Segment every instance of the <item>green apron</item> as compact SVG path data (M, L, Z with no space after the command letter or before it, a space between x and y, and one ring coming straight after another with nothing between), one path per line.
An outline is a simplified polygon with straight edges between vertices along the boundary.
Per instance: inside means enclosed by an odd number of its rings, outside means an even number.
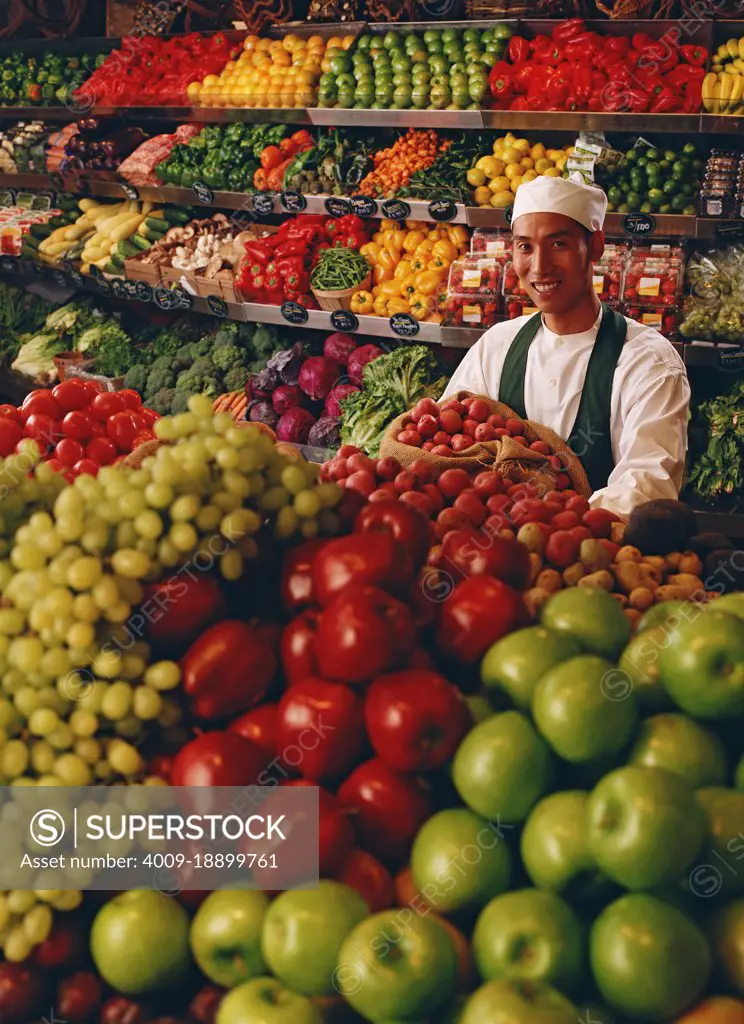
M567 443L581 461L593 490L598 490L606 486L615 464L611 445L611 398L614 373L626 339L627 324L623 316L602 303L602 319L589 361L576 420ZM527 418L524 391L528 352L543 319L538 312L523 326L511 344L504 363L499 391L499 400L507 405L523 418Z

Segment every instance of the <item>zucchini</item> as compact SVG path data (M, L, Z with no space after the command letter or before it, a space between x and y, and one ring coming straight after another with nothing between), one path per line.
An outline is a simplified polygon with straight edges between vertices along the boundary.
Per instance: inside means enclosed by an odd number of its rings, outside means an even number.
M104 272L110 275L118 276L122 276L122 269L114 264L112 259L102 267Z
M189 209L172 204L167 204L163 210L163 216L171 226L182 226L189 222L192 218L192 214Z
M138 228L137 233L151 242L156 242L164 238L165 232L155 229L146 222Z
M41 240L29 234L28 234L23 237L22 242L22 247L29 248L35 251L38 247Z
M52 234L54 229L47 223L38 223L30 226L29 235L39 240L42 240Z
M58 215L49 219L47 223L54 229L60 227L67 226L70 222L68 218L63 215Z
M152 242L138 233L136 233L127 240L138 251L145 251L152 246Z
M123 240L118 242L116 251L117 255L123 258L128 258L139 254L140 250L128 240Z
M124 270L124 258L120 254L116 253L111 253L109 263L117 267L120 272Z
M145 225L157 233L164 234L168 231L171 226L164 218L148 216L145 220Z

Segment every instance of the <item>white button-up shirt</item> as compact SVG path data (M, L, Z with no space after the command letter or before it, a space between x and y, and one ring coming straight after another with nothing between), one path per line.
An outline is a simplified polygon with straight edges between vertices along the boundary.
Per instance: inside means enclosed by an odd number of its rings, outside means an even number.
M614 374L611 398L611 444L615 466L606 486L592 495L591 503L627 517L635 506L646 501L663 498L676 499L682 484L687 443L687 426L690 389L684 364L672 345L655 330L627 318L627 338ZM548 427L568 442L575 422L591 352L599 329L601 312L592 328L582 333L558 336L542 323L528 352L525 382L525 406L528 418ZM464 390L498 399L502 370L511 341L530 317L524 316L492 326L469 351L448 384L443 398ZM570 446L581 457L581 444L575 440Z

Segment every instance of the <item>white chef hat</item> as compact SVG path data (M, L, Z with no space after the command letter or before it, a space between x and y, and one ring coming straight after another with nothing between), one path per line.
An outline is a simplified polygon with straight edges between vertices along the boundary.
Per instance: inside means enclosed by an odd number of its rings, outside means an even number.
M520 186L517 191L512 212L512 225L519 216L531 213L552 213L564 215L580 223L589 231L602 230L607 207L607 197L599 187L586 183L579 174L574 173L568 178L546 176L542 175Z

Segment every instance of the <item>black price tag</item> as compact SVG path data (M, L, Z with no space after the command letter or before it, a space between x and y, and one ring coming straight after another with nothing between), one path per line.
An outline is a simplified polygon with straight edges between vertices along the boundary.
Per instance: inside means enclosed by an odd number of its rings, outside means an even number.
M207 304L211 312L216 316L223 318L228 317L228 308L226 302L221 297L214 295L209 295L207 298Z
M195 198L197 202L203 205L212 205L214 198L212 190L202 182L194 182L192 189Z
M70 283L67 275L61 271L58 270L53 273L53 279L56 284L60 287L65 288L69 288Z
M336 310L331 313L330 318L331 324L336 331L347 333L353 333L359 329L359 321L357 317L353 312L345 310Z
M257 192L253 194L253 208L256 214L260 216L268 216L274 213L274 196L267 192Z
M153 298L156 305L161 309L165 311L169 311L176 308L177 301L173 291L161 286L157 286L153 292Z
M31 258L22 258L20 262L22 263L20 268L23 275L32 275L34 272L37 264L35 260Z
M110 282L105 279L106 278L101 277L96 283L98 289L101 294L105 296L110 296L112 293L112 288Z
M46 277L46 267L42 264L33 260L31 267L31 271L34 276L41 277Z
M457 213L456 204L450 200L444 199L435 199L430 202L428 206L428 211L431 218L435 221L440 222L444 222L453 220Z
M420 326L418 321L414 317L407 313L395 313L390 317L389 322L391 330L398 336L407 338L414 337L419 333Z
M175 299L173 308L189 310L193 307L193 296L186 290L180 287L176 287L173 292Z
M139 197L139 190L134 186L127 183L122 183L121 188L123 193L128 200L138 201Z
M152 301L153 297L153 291L150 285L143 281L138 281L136 282L128 282L134 285L134 295L137 300L148 303Z
M330 197L325 200L325 208L330 217L338 218L347 215L351 212L351 205L348 200L336 197Z
M71 280L73 285L78 288L82 288L85 284L85 280L83 275L77 270L71 270L70 273Z
M377 202L369 196L359 195L351 197L350 202L353 213L363 218L368 217L374 217L378 209Z
M307 200L302 194L296 191L286 191L281 193L281 203L285 210L296 213L304 211L307 206Z
M411 214L411 209L409 204L400 200L393 199L385 201L381 205L381 210L384 217L400 221L408 219Z
M8 258L3 258L0 262L0 269L5 273L15 273L19 268L19 263L18 259Z
M123 299L128 297L123 281L116 277L111 283L113 295L117 298Z
M722 369L729 372L733 371L736 372L744 370L744 350L730 350L726 349L719 352L719 364Z
M654 233L656 225L655 219L651 214L643 213L631 213L623 216L621 224L623 231L632 236L637 237L650 237Z
M308 313L307 309L298 303L291 301L285 301L281 307L281 313L285 320L291 324L296 325L302 325L308 322Z

